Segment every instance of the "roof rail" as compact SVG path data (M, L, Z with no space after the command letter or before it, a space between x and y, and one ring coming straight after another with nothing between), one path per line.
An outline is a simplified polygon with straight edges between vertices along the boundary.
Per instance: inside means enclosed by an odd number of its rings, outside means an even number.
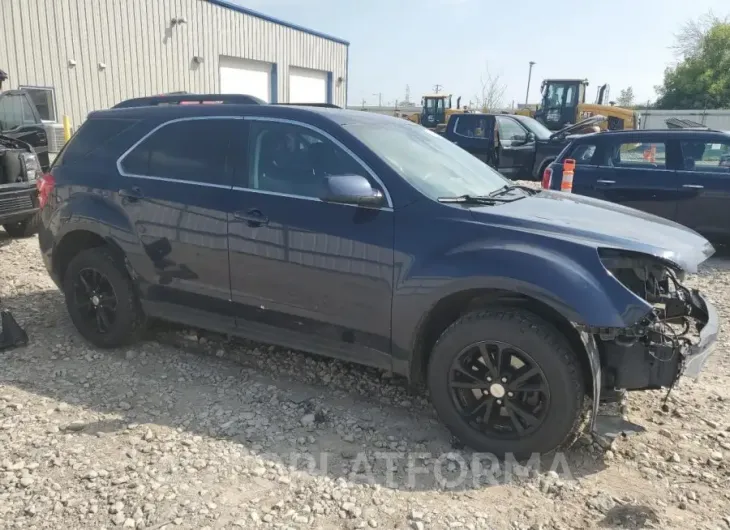
M148 106L170 105L181 104L253 104L262 105L268 103L256 97L242 94L191 94L187 93L183 94L177 93L143 97L129 99L121 102L111 108L128 108Z
M277 103L277 105L300 106L320 107L331 108L342 108L342 107L329 103Z

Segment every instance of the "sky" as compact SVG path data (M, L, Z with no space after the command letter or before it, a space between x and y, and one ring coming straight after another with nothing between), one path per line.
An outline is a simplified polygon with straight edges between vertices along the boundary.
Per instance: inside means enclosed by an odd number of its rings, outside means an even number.
M529 93L529 103L538 103L540 82L546 78L586 78L590 83L585 101L593 102L598 86L608 82L612 100L618 97L621 90L632 86L637 103L656 99L654 87L662 81L665 68L677 61L671 48L675 34L688 20L695 19L711 10L718 15L730 14L728 0L531 0L512 1L484 0L232 0L243 6L350 42L348 105L378 104L380 93L384 105L405 99L406 84L410 87L411 100L417 102L437 84L466 104L481 88L481 79L498 76L505 89L504 106L525 102L530 61L535 61Z

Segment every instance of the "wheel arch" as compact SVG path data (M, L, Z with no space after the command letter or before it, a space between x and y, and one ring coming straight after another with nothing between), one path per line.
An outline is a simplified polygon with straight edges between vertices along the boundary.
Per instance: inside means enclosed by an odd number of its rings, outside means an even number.
M110 249L113 255L121 259L124 259L125 254L119 245L112 239L101 235L87 228L80 228L71 230L64 234L55 247L53 254L53 260L52 265L54 274L62 281L69 263L79 253L87 249L104 246Z
M463 315L473 311L490 307L517 307L525 309L535 314L556 328L566 339L578 358L586 387L586 394L593 395L593 371L590 361L590 356L578 330L573 324L569 317L547 303L533 296L512 291L494 288L474 288L452 293L440 299L423 318L419 324L411 357L408 376L411 383L420 386L425 382L427 369L433 347L440 336L450 325Z

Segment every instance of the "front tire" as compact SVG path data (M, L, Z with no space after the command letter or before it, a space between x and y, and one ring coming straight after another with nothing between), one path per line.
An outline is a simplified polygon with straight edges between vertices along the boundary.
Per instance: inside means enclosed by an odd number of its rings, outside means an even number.
M145 319L132 282L123 264L105 247L97 247L82 251L71 260L64 275L63 286L67 308L71 319L80 334L91 343L100 348L112 348L130 344L138 340L144 328Z
M37 212L31 216L21 221L5 224L2 226L11 238L27 238L36 234L39 230L41 222L41 212Z
M432 351L428 371L428 384L433 404L441 420L460 441L478 451L491 453L501 458L511 453L519 459L536 453L545 454L574 441L582 418L585 387L579 363L567 340L551 325L536 315L522 309L506 308L472 312L463 316L444 331Z

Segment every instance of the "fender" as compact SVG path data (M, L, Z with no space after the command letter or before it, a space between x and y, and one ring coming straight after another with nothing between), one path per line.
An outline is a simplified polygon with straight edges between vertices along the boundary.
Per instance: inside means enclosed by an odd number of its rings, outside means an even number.
M554 246L549 248L544 245L534 246L524 242L479 240L456 248L436 260L429 262L420 270L409 271L409 276L397 281L393 305L393 338L394 361L410 359L426 317L440 301L451 295L477 289L487 289L514 292L543 302L572 322L593 327L620 328L629 327L647 314L651 307L616 280L603 266L594 248L573 243L555 241Z

